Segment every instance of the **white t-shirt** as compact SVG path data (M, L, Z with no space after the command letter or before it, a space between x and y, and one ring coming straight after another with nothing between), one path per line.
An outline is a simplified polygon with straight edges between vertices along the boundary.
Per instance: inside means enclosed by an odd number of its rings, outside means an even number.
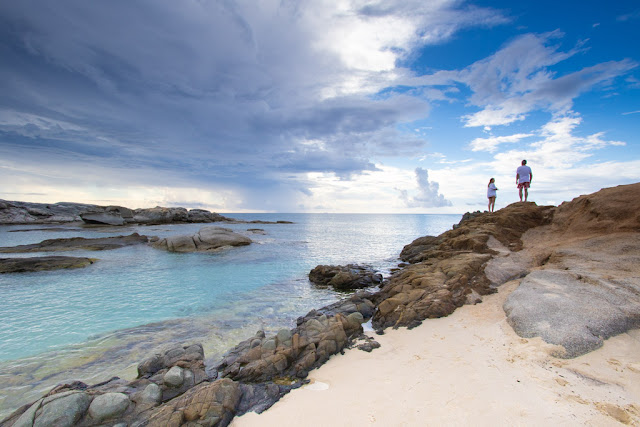
M517 168L517 173L519 177L519 183L530 182L530 176L532 172L530 167L526 165L522 165Z
M496 193L497 187L496 189L495 183L490 183L488 187L487 193L487 197L496 197Z

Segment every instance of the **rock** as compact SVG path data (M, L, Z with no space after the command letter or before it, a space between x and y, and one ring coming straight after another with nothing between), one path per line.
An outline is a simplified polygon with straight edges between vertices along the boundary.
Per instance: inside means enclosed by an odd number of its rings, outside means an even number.
M593 194L580 196L569 202L562 203L556 210L553 222L554 231L561 232L565 235L584 235L588 234L597 235L605 233L624 232L640 232L640 183L635 184L625 185L603 189Z
M184 223L188 222L188 211L184 208L167 208L158 206L154 208L142 209L135 209L134 214L133 221L140 224L150 224L148 225L159 224L178 223L182 222Z
M162 390L158 385L154 383L150 383L138 394L135 397L134 401L139 404L143 405L147 405L154 406L161 402L162 396Z
M94 398L89 407L89 416L97 422L101 422L105 420L121 416L128 408L130 404L130 401L126 394L120 393L106 393L94 397Z
M195 223L218 222L228 222L232 221L232 220L216 213L201 209L190 209L187 216L189 222Z
M144 425L151 427L163 427L177 425L205 425L209 426L220 425L228 425L234 416L241 397L241 391L238 383L229 379L221 379L211 383L203 383L189 390L181 396L155 409L144 418Z
M119 214L115 212L89 212L87 213L81 213L80 216L83 221L88 224L100 224L118 226L125 224L125 219Z
M351 324L353 329L354 329L358 328L361 324L365 322L363 315L359 312L350 313L347 317L348 322Z
M246 384L240 383L240 389L242 393L241 399L236 410L236 415L239 416L249 412L253 412L260 413L269 408L283 396L291 390L303 386L303 381L295 381L290 384L263 383L259 384Z
M19 253L42 252L70 251L73 250L91 250L96 251L117 249L127 246L142 244L146 244L149 237L136 233L126 236L122 236L95 238L84 238L80 237L57 239L49 239L36 244L22 245L11 247L0 247L0 253Z
M640 326L640 282L633 285L631 281L624 286L583 273L577 274L571 271L542 270L532 272L523 279L519 287L509 295L503 307L507 315L507 320L517 334L526 338L541 336L546 342L564 347L565 351L555 354L560 357L576 357L594 350L603 345L603 340Z
M33 427L39 427L58 426L63 427L72 426L81 419L89 407L91 400L90 396L84 392L73 392L60 393L50 396L42 400L40 409L36 413ZM13 425L19 425L18 423Z
M400 254L399 258L406 262L418 262L421 258L417 258L424 252L436 248L441 242L438 237L430 236L425 236L414 240L411 244L405 245Z
M163 380L164 384L170 387L178 387L182 385L184 381L184 370L178 366L174 366L164 375Z
M164 370L168 370L178 364L182 365L181 367L193 370L200 366L203 366L204 352L201 344L193 344L191 345L174 347L167 350L163 353L157 353L143 360L138 366L138 378L148 378Z
M51 224L81 221L80 213L99 208L95 205L75 203L63 203L47 204L0 200L0 224Z
M161 239L156 242L152 243L153 247L167 250L171 252L200 252L213 251L230 246L244 246L252 243L251 239L226 228L211 226L204 226L195 235L189 236L185 235L173 236Z
M353 265L343 266L320 265L311 270L309 274L309 280L314 284L320 286L330 286L338 290L348 290L364 288L379 285L382 281L382 275L376 272L369 267Z
M82 268L92 264L98 260L89 258L79 257L53 256L46 256L44 257L14 258L0 258L0 273L10 273L27 272L44 271L62 269L69 269Z
M379 293L372 297L377 307L372 323L374 329L379 330L389 327L414 327L425 319L446 316L465 303L476 303L481 296L496 292L485 272L486 265L497 252L489 247L490 238L516 252L522 248L521 236L529 229L550 223L553 217L554 207L538 206L533 203L516 203L491 214L478 212L467 216L457 227L436 237L428 236L417 239L402 250L402 259L411 264L392 274Z

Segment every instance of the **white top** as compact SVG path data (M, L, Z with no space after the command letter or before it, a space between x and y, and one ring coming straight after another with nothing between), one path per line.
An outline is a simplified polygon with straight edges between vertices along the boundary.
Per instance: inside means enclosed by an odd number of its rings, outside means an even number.
M496 197L496 193L497 187L496 189L495 183L490 183L488 187L487 193L487 197Z
M517 168L517 173L519 177L519 183L530 182L530 176L532 172L530 167L526 165L522 165Z

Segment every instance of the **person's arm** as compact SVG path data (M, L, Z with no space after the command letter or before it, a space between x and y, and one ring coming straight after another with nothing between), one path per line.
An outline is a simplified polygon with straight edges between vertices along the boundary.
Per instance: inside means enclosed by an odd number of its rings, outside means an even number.
M519 175L520 174L516 173L516 184L518 184L519 180Z
M530 173L530 180L529 180L531 184L533 177L533 175L531 171Z

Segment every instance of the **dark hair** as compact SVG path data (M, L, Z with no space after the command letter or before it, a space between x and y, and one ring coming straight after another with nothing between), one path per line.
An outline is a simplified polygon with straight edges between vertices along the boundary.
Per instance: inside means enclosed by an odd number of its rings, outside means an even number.
M491 183L494 179L493 177L491 178L490 179L490 180L488 184L488 188L489 187Z
M522 165L526 165L527 161L526 160L522 160Z

